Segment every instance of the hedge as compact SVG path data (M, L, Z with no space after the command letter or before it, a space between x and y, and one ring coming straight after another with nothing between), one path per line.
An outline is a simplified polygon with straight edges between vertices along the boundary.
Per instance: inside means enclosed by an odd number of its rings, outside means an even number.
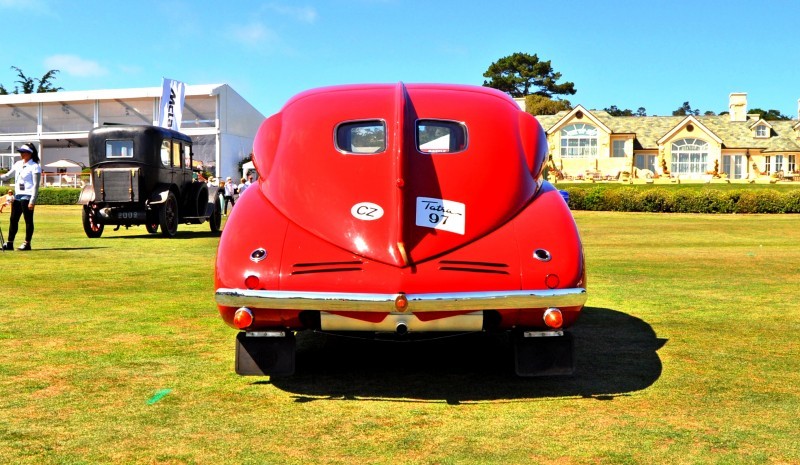
M759 190L740 190L688 189L674 190L654 188L645 190L628 187L609 189L600 186L593 188L584 188L570 187L563 189L569 193L569 207L574 210L640 212L717 213L800 213L800 189L781 192L767 189Z
M81 189L77 188L56 187L54 188L40 188L37 200L37 205L71 205L77 203Z

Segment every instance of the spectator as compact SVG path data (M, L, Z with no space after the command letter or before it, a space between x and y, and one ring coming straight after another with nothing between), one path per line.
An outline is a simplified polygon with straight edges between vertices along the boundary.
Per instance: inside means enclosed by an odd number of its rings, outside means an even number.
M16 193L12 204L8 239L6 243L2 245L3 250L12 250L14 239L18 230L19 218L24 215L26 226L25 240L17 250L26 251L31 250L31 241L34 230L34 209L41 181L42 172L39 162L38 151L33 143L20 145L17 149L22 160L16 162L8 173L0 176L0 180L5 181L15 174Z
M232 209L235 205L235 200L234 196L236 195L237 188L235 184L233 184L231 177L227 177L224 186L224 208L223 215L227 215L228 209L228 204L230 203Z
M13 190L9 189L6 195L2 197L0 208L0 212L1 214L6 206L10 206L13 204L14 198L14 194Z

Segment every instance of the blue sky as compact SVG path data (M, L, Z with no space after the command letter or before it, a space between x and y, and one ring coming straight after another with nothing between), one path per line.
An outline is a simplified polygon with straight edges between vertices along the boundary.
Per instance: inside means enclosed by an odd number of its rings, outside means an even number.
M517 52L536 53L576 86L577 93L566 98L589 109L646 107L648 115L668 115L686 100L697 110L725 111L730 92L748 92L748 108L775 109L796 119L800 94L800 49L797 45L800 3L794 0L773 0L753 3L735 0L683 1L473 1L359 0L297 1L118 1L0 0L0 15L5 31L0 42L0 83L12 90L16 77L10 66L18 66L29 76L41 77L49 68L61 70L55 82L66 91L160 86L162 77L178 79L190 84L228 83L266 116L278 111L287 98L306 89L329 85L368 82L437 82L481 85L486 68L499 58Z

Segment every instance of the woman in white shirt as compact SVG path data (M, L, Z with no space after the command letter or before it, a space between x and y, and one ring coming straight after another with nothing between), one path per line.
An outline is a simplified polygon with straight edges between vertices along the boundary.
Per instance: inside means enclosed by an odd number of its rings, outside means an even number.
M15 175L15 197L12 204L8 240L2 247L5 250L12 250L14 239L17 233L20 216L24 216L26 225L25 240L17 250L31 250L31 241L34 230L34 223L33 214L41 179L41 168L39 162L38 151L33 143L28 143L16 148L22 159L16 162L8 173L0 177L4 181Z

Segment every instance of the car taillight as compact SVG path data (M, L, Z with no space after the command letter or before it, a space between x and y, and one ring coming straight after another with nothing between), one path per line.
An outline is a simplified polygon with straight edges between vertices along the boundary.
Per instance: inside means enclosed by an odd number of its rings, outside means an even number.
M554 274L548 274L545 279L545 283L548 288L553 289L559 286L560 282L558 275Z
M249 290L255 289L259 287L260 283L259 277L255 275L248 275L245 279L245 285Z
M243 307L236 310L234 314L233 322L234 326L240 329L244 329L252 325L254 318L253 313L247 308Z
M545 324L549 327L555 329L560 328L563 324L563 316L560 310L556 308L548 308L544 313L543 319Z

